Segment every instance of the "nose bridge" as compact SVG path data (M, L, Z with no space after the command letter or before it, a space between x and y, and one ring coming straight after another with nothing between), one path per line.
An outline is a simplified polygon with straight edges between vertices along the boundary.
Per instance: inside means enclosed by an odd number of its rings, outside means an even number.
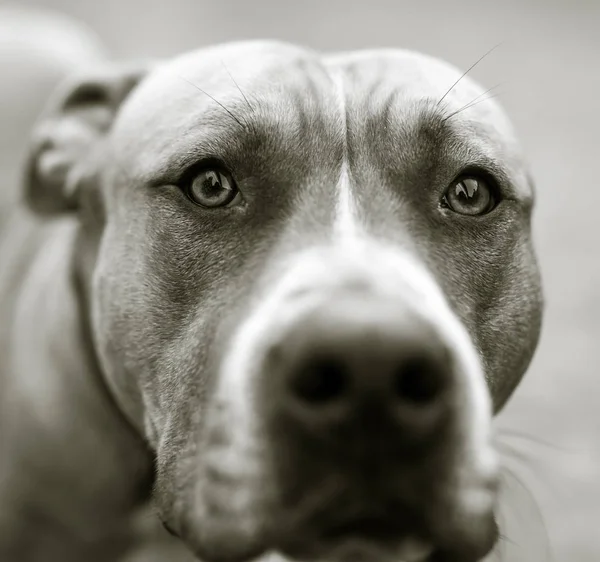
M263 292L279 311L281 316L294 322L296 304L294 297L300 295L311 295L316 298L325 293L331 296L349 290L359 289L394 302L403 302L408 312L428 319L459 353L466 363L465 368L471 371L479 371L479 361L467 332L451 309L447 300L436 280L415 252L411 243L400 244L396 239L393 243L370 234L363 227L360 220L354 221L353 213L356 208L350 193L348 201L343 202L348 204L346 220L350 217L353 221L349 228L341 228L334 222L330 224L331 229L326 234L322 231L316 239L311 240L304 250L292 252L293 240L288 240L283 252L274 253L273 266L262 284ZM296 233L292 238L301 243Z
M360 424L351 412L364 412L361 396L370 396L373 413L392 412L385 423L414 436L431 436L440 421L450 417L467 450L487 450L491 412L489 396L476 351L466 330L452 311L435 279L417 257L406 249L369 236L357 223L357 230L342 238L333 237L326 243L293 255L283 264L269 300L277 317L265 341L259 386L266 399L262 402L275 425L280 414L293 417L306 428L331 427L340 421ZM346 395L344 388L349 385L355 390Z
M405 246L393 245L383 240L376 238L361 230L360 224L355 224L355 232L347 232L338 238L334 237L329 243L310 249L297 259L289 274L292 281L299 291L328 291L332 293L359 288L390 300L404 303L407 311L414 315L418 314L430 318L433 324L448 322L453 316L441 289L423 263Z

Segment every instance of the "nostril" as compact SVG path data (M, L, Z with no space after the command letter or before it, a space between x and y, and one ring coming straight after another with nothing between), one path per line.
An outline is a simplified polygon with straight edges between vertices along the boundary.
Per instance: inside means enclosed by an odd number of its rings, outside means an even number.
M308 403L317 405L330 403L344 396L348 390L349 386L349 378L344 364L336 360L324 358L313 359L301 367L296 373L291 382L292 390L297 397Z
M431 359L423 357L413 357L405 361L395 374L394 383L396 396L404 401L417 405L425 405L436 400L441 393L445 385L445 378L440 365L434 363Z

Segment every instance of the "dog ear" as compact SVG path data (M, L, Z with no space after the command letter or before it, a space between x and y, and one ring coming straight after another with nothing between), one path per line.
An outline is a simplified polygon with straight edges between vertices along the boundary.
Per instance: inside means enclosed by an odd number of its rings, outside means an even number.
M122 102L147 73L148 65L132 68L113 68L101 70L93 75L70 78L60 86L48 105L33 133L32 144L25 172L24 198L27 205L34 211L41 214L55 214L77 209L77 190L83 164L98 146L110 128Z

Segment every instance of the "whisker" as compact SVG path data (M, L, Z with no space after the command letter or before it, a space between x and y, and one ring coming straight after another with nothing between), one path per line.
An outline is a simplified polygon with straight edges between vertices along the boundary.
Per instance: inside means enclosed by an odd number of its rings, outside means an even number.
M254 109L250 103L247 97L240 87L239 85L225 64L223 60L221 60L221 63L229 76L242 96L251 111L254 111Z
M533 435L514 430L501 428L496 434L496 437L501 439L503 437L520 439L549 448L558 452L575 453L583 452L582 450L578 450L555 444Z
M484 59L503 43L499 43L493 47L489 50L467 69L452 85L439 100L436 105L440 106L439 105L446 97L464 77Z
M511 539L506 535L500 532L498 536L500 541L506 542L513 545L514 546L520 546L517 542Z
M494 94L487 97L478 101L473 101L459 109L447 116L442 119L442 122L445 122L452 117L458 114L479 104L490 100L499 97L500 93Z
M228 108L207 92L197 85L182 76L178 76L183 80L204 94L216 103L225 111L226 111L229 116L239 124L242 128L247 129L247 125L235 116Z
M468 108L468 106L469 106L484 96L491 92L503 84L499 83L483 92L477 96L458 110L453 113L457 113L463 110ZM451 115L447 117L448 119Z
M528 466L536 461L529 456L524 452L518 449L518 447L512 444L504 442L498 442L496 445L499 451L500 451L507 455L507 457L520 461Z
M531 504L540 523L543 530L545 555L544 559L550 562L554 562L555 560L552 549L549 535L545 520L541 509L535 497L523 480L511 469L504 464L502 467L504 474L504 480L508 485L508 480L505 476L510 476L516 483L521 490L531 501Z
M509 558L507 557L507 553L506 546L510 544L513 548L522 549L522 545L516 541L510 538L503 532L499 531L498 534L498 540L496 544L489 557L484 559L487 562L509 562Z

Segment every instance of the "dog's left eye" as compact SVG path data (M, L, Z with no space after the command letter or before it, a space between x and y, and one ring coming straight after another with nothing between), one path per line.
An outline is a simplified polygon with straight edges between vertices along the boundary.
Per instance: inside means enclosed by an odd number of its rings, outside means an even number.
M222 207L232 204L239 194L239 191L231 175L222 170L215 168L208 168L201 171L193 177L187 186L186 193L192 202L203 207L210 208Z
M496 199L492 188L483 179L472 176L463 176L451 184L447 191L446 191L442 200L442 205L461 215L476 216L483 215L490 212L496 206Z

